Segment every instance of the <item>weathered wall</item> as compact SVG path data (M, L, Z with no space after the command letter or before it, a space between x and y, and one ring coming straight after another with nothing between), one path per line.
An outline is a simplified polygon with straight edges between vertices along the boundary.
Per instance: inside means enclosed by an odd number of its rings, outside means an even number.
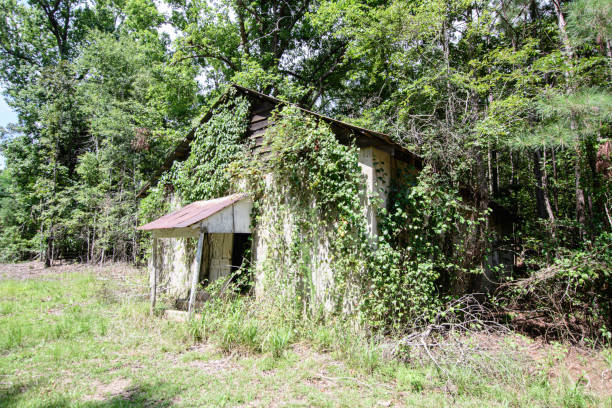
M376 237L378 233L378 223L376 215L377 207L387 207L389 186L391 182L391 166L392 158L389 153L380 150L373 147L368 147L359 149L359 163L362 173L365 177L366 192L367 194L365 202L363 202L365 214L368 224L368 231L372 237Z
M278 191L279 186L275 185L272 174L266 177L266 189L275 192L262 200L259 209L260 216L253 240L253 261L255 266L256 294L261 299L270 291L279 290L292 299L300 293L307 293L315 308L321 306L328 312L339 305L334 297L336 293L330 238L334 231L318 230L305 237L296 222L297 202L288 192ZM362 200L369 233L374 238L378 233L377 206L387 206L390 183L405 165L386 152L372 147L366 147L359 150L359 163L364 179L366 197ZM187 298L191 284L191 276L197 265L195 258L197 239L191 238L159 238L158 262L160 290L175 298ZM212 233L205 236L200 280L207 279L211 281L230 273L233 241L232 234ZM356 297L351 295L344 298L340 308L350 312L356 305ZM295 259L295 249L300 246L310 248L304 259ZM181 205L172 197L171 204L172 210L178 209ZM302 280L305 264L308 264L308 279ZM347 287L345 293L354 292ZM251 203L242 203L250 208Z
M296 223L296 213L301 210L298 206L297 201L275 184L273 175L268 174L265 181L266 192L259 208L260 214L253 242L253 257L256 275L256 296L263 301L271 291L276 291L277 296L281 293L287 299L294 299L301 294L305 294L314 304L308 305L313 308L322 307L327 313L338 307L349 313L355 310L358 302L356 287L350 281L342 290L340 305L337 297L338 293L335 282L330 241L334 231L317 230L310 234L304 234ZM390 154L372 147L360 148L359 163L363 175L367 197L362 200L369 233L374 237L378 232L376 213L376 206L387 206L389 188L398 165ZM296 260L295 253L296 247L303 251L309 247L309 252ZM308 264L309 282L302 282L301 278L304 274L304 264Z
M158 238L158 247L157 256L155 260L151 256L149 262L149 270L152 271L154 261L158 264L158 291L176 299L183 299L188 297L193 274L197 267L197 262L195 258L197 247L197 238ZM202 257L202 264L199 274L200 280L208 279L212 281L222 276L227 276L230 272L233 238L233 234L225 233L212 233L205 235ZM182 206L174 196L169 198L172 212ZM224 218L222 221L227 222Z
M275 185L273 174L268 174L265 179L266 191L259 207L259 218L253 240L253 261L255 265L255 293L259 300L284 300L292 302L305 294L307 298L328 311L332 310L334 306L332 291L333 278L332 274L329 235L328 231L317 231L311 236L306 237L296 224L296 215L301 209L296 200ZM310 248L303 258L295 259L296 250L302 251ZM302 280L305 271L304 262L309 264L307 273L311 275Z
M151 257L149 268L152 269L153 262L157 262L158 270L158 289L160 293L166 293L174 298L183 298L187 297L189 291L192 273L196 269L197 265L195 258L197 243L197 239L191 238L162 238L158 240L157 260L155 260Z
M162 238L158 240L157 258L150 257L149 262L149 272L153 270L154 262L157 266L158 272L158 292L167 294L174 298L183 298L187 296L190 286L190 280L191 272L196 269L195 255L197 243L197 239L189 238ZM181 207L180 201L173 195L169 197L170 211L175 211ZM151 285L153 273L150 273Z

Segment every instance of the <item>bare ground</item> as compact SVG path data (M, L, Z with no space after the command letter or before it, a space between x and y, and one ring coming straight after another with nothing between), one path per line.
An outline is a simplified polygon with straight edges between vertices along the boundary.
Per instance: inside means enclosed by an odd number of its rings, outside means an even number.
M55 261L51 267L45 268L43 263L38 261L30 261L26 262L5 264L0 264L0 279L12 279L21 280L47 277L86 270L121 279L121 277L127 274L132 274L143 273L138 269L126 263L110 263L95 265L62 261Z

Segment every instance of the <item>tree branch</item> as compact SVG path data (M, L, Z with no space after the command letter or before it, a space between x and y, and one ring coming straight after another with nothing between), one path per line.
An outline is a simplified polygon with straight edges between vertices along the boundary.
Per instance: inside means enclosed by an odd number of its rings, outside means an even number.
M216 59L223 62L231 69L238 72L239 68L233 62L226 57L220 55L216 55L211 53L205 53L203 54L197 54L183 57L173 61L171 65L174 65L182 61L190 59L201 58L211 58Z

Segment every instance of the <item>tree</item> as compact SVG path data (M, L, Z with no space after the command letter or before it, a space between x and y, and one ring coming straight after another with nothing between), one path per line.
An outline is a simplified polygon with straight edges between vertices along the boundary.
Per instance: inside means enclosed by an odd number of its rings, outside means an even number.
M138 259L138 244L133 227L137 224L136 193L152 171L158 167L167 150L196 113L200 101L197 95L196 72L190 65L175 67L168 66L170 54L168 38L157 30L164 19L152 2L133 0L120 7L116 3L45 2L35 1L25 4L7 2L2 4L2 16L9 24L1 29L0 50L3 54L0 76L6 85L9 101L19 114L19 126L5 135L1 148L6 160L6 170L17 211L15 216L2 218L2 238L7 241L17 239L17 230L21 231L20 247L9 250L5 257L28 257L38 252L48 265L57 257L77 257L89 261Z
M227 0L213 3L197 0L184 3L172 2L175 9L173 22L186 34L178 40L178 51L174 59L176 63L193 59L205 73L209 88L215 88L220 84L234 81L270 94L282 95L305 106L324 105L329 101L332 92L338 88L339 78L343 78L346 72L345 59L345 45L343 41L330 35L330 31L317 29L311 22L310 13L316 12L318 6L317 2L309 0L291 2L283 1L259 1Z

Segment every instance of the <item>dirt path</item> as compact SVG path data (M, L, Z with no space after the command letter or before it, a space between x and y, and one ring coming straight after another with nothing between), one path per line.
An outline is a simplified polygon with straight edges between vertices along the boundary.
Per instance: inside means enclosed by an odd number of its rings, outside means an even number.
M57 264L49 268L45 268L43 262L33 261L27 262L9 264L0 264L0 279L27 279L38 278L50 275L55 275L84 269L85 265L76 263L74 264Z
M21 280L46 277L87 270L106 275L124 275L127 273L138 273L138 269L128 264L122 263L109 263L101 265L95 265L57 261L53 266L45 268L43 263L38 261L29 261L25 262L6 264L0 263L0 279L14 279Z

